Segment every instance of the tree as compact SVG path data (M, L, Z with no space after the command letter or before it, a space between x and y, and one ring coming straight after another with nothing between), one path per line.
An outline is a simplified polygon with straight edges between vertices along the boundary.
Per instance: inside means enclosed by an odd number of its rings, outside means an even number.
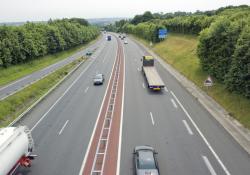
M226 77L226 82L225 80L228 89L232 91L236 91L243 94L245 96L249 98L250 98L250 26L246 26L242 32L237 42L236 48L233 57L232 65L230 70L227 76Z

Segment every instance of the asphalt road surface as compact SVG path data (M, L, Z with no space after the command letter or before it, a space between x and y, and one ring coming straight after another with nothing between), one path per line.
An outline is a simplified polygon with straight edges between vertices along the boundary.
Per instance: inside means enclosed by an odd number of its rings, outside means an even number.
M76 53L69 57L47 67L41 70L40 70L28 75L21 78L4 86L0 87L0 100L2 100L15 93L21 90L25 87L44 77L54 71L72 62L80 57L85 55L88 50L93 51L95 51L99 48L97 47L101 45L104 43L105 39L105 38L103 35L99 40L87 48Z
M250 156L240 146L210 114L196 101L157 61L155 65L161 77L166 85L166 89L159 93L153 93L147 89L145 80L141 71L141 57L147 52L140 47L128 38L128 44L124 45L125 63L125 83L123 116L122 119L121 150L118 165L119 175L133 175L133 166L132 153L135 146L142 145L151 145L156 149L161 175L249 175L250 171ZM78 175L82 167L83 160L87 151L88 147L106 90L111 71L115 61L118 43L113 36L111 41L105 41L98 51L89 59L63 83L44 100L40 103L23 119L17 125L27 125L31 128L36 148L34 153L39 156L33 161L32 167L28 169L18 168L15 174L54 175ZM104 73L106 81L103 86L93 86L92 78L96 72Z

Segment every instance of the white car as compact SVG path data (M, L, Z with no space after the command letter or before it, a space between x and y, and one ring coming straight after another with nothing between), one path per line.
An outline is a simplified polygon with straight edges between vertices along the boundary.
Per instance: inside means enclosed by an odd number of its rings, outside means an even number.
M128 41L126 40L125 39L124 44L128 44Z

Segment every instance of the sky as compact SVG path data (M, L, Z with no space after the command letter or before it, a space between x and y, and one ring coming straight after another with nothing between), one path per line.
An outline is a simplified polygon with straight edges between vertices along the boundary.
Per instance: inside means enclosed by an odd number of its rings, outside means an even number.
M211 10L230 5L241 5L243 4L250 5L250 0L0 0L0 22L12 22L35 21L46 21L51 18L52 19L68 18L72 17L89 18L99 18L122 17L130 18L137 14L141 14L146 11L157 12L163 12L163 13L179 11L193 12L197 10L203 11L206 10Z

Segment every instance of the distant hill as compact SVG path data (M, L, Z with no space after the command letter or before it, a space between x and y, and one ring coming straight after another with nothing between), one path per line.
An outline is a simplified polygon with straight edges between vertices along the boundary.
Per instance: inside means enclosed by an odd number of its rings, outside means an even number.
M93 25L104 26L109 24L113 24L117 21L119 21L123 19L128 19L126 18L90 18L92 19L87 19L88 22ZM24 24L28 22L27 21L25 22L3 22L1 23L0 21L0 27L1 25L14 26L19 26ZM31 21L29 22L40 23L47 23L47 21Z
M126 18L95 18L91 19L87 19L88 22L93 25L104 26L109 24L113 24L117 21L119 21L123 19L128 19Z
M23 25L28 22L37 23L47 23L47 21L28 21L24 22L4 22L0 23L0 26L4 25L9 26L18 26Z

